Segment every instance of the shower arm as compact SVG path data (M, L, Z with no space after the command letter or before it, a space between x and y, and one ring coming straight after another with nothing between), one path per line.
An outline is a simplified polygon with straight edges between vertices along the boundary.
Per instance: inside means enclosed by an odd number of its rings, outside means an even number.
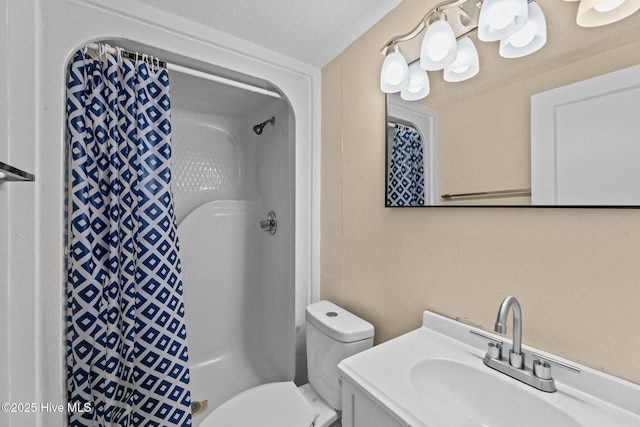
M273 117L257 125L253 126L253 130L257 135L261 135L265 126L270 123L273 127L275 124L275 116L271 116Z

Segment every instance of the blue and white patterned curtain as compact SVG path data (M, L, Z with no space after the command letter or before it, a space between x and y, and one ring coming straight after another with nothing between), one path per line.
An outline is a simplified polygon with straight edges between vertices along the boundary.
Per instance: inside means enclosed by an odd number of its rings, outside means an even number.
M425 202L424 163L424 156L423 143L420 134L415 128L399 124L396 124L393 140L388 180L387 197L387 206L423 206Z
M142 61L135 61L104 52L97 58L89 56L84 50L76 53L69 68L67 88L67 139L69 155L68 209L67 310L67 379L68 399L78 410L69 412L70 426L191 426L189 375L180 262L173 203L170 189L171 129L168 72Z

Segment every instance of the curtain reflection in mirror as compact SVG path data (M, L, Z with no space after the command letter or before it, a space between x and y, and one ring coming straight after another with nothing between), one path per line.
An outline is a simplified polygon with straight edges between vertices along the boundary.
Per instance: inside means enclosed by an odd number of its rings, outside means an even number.
M425 202L424 154L423 143L420 133L413 127L400 124L395 124L389 169L387 196L387 206L423 206Z

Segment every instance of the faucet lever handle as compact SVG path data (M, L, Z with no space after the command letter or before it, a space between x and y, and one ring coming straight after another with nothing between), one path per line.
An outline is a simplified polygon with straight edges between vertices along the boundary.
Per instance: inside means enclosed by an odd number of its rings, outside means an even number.
M492 358L498 360L500 360L502 355L502 345L498 343L490 342L488 345L488 349L487 354Z
M472 335L476 335L489 341L487 351L487 355L493 359L500 360L502 356L503 341L492 337L486 334L473 330L468 330Z
M551 365L547 362L543 360L536 359L533 363L533 372L535 376L541 379L547 380L551 380Z
M568 370L578 374L581 372L580 368L566 363L556 359L533 352L532 351L532 355L534 359L540 359L541 361L550 363Z

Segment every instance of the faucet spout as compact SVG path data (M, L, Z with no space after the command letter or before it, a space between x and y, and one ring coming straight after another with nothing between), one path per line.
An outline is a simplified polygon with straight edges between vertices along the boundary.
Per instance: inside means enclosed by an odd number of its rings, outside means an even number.
M517 299L513 296L508 296L503 301L499 309L494 329L498 333L505 334L507 331L506 321L507 323L507 316L510 309L513 309L513 351L516 355L520 355L522 352L522 313L520 305Z

